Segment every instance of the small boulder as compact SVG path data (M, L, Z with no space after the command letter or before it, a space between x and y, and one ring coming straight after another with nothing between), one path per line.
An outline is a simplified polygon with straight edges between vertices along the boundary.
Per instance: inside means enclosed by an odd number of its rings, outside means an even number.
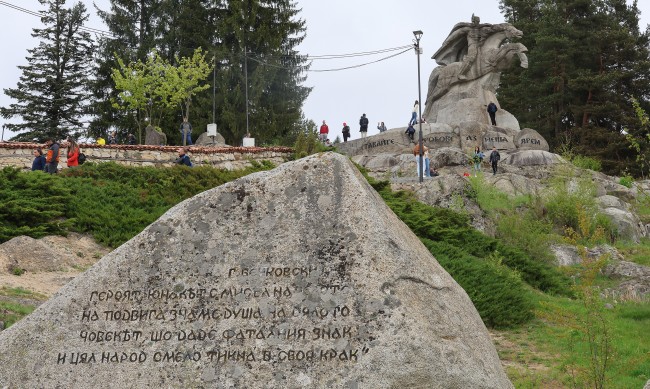
M582 263L582 259L579 254L578 250L575 246L564 244L555 244L550 247L555 257L558 266L570 266Z
M429 150L430 158L430 162L431 166L436 168L440 168L444 166L454 166L467 165L469 162L469 158L467 154L463 153L460 149L447 147L433 150Z
M167 144L167 139L166 134L157 131L153 126L150 125L145 128L145 145L154 145L158 146Z
M598 204L603 208L615 208L623 210L627 210L627 205L617 197L609 195L603 195L596 199Z
M203 132L197 139L194 144L198 146L226 146L225 139L219 132L215 137L209 136L207 132Z

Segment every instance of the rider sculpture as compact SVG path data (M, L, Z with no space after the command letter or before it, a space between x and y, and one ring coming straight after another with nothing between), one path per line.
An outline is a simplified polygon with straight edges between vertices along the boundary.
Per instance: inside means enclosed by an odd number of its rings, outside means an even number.
M498 85L501 71L510 67L515 57L519 58L522 67L527 68L526 47L520 43L503 43L509 39L521 37L523 33L508 23L494 24L480 23L479 17L472 15L471 23L463 22L455 25L441 47L433 56L439 66L432 71L430 78L425 111L423 115L430 122L436 122L437 110L448 106L459 99L470 98L479 98L483 104L487 104L488 100L496 101L494 94Z

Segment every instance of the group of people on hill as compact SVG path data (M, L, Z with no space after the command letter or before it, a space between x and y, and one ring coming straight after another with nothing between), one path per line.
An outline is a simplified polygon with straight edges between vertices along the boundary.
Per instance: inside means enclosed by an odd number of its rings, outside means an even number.
M369 120L364 112L359 120L360 134L361 138L365 138L367 136ZM329 126L327 125L325 120L323 120L319 130L319 138L323 143L328 144L329 140L328 138L329 134ZM349 125L344 121L342 129L343 141L346 142L350 139L351 135L351 130ZM384 122L378 122L377 127L380 133L387 131L387 128Z
M420 177L420 168L422 165L423 170L422 177L434 177L440 175L435 168L430 166L429 148L423 145L422 146L422 155L420 155L420 146L417 142L413 150L413 154L415 158L417 176ZM475 146L474 153L471 157L474 167L474 177L481 171L481 164L483 161L485 154L481 151L479 146ZM498 168L498 163L501 157L499 152L494 146L489 156L489 161L492 167L493 175L496 175ZM463 176L470 176L470 174L466 172Z

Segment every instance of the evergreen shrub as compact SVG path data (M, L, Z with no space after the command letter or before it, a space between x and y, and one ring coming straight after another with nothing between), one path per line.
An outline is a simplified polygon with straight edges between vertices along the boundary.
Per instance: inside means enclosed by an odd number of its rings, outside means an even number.
M553 267L549 262L537 260L515 248L501 243L497 240L481 233L470 226L468 216L461 214L449 209L432 207L419 202L411 192L392 192L386 184L376 182L372 180L374 187L381 187L380 194L389 206L397 215L418 237L436 242L444 242L456 247L463 252L469 255L484 259L497 252L503 257L502 263L513 270L519 272L523 281L533 287L545 292L568 296L572 294L569 280ZM438 253L432 251L433 255L437 257Z
M0 171L0 201L3 205L0 209L0 243L19 235L25 235L37 238L54 234L64 235L71 230L90 233L101 243L115 248L133 237L177 203L196 194L257 171L268 170L274 167L272 163L251 161L252 167L235 171L231 171L206 167L175 166L171 168L127 167L112 163L88 163L72 169L65 169L55 176L37 172L23 172L14 168L6 168Z
M72 199L71 189L57 177L38 171L37 172L23 173L18 168L6 167L0 170L0 220L0 244L16 236L25 235L37 238L54 234L64 235L74 220L65 220L67 208Z
M526 288L516 272L503 265L499 261L483 260L468 254L461 249L445 242L435 242L428 239L421 239L425 245L435 256L437 260L461 286L468 294L486 326L493 328L505 328L515 326L526 322L533 318L533 301L530 290Z

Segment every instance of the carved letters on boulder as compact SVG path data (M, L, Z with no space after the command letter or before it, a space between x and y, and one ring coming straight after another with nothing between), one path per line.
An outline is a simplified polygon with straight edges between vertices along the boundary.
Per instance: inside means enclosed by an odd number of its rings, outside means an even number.
M549 151L549 146L547 142L538 132L530 128L526 128L518 132L514 140L516 147L521 150L538 150Z

